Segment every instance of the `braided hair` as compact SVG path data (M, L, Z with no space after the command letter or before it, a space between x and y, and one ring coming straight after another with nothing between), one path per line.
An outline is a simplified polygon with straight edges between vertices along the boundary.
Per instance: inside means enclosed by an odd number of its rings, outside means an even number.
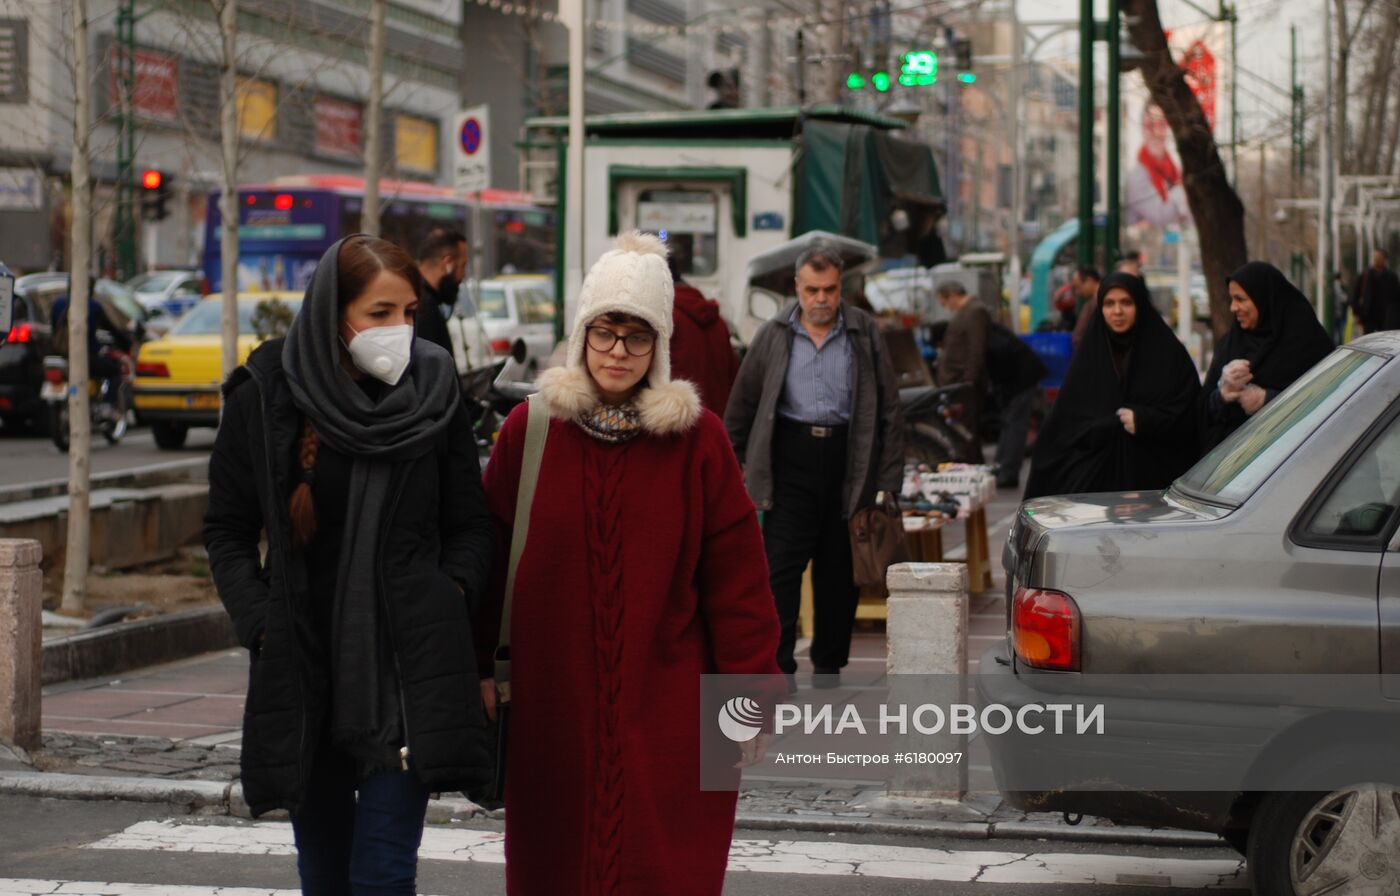
M312 490L314 471L319 441L317 434L309 418L305 423L298 456L301 475L300 480L293 490L289 503L289 511L292 529L292 543L295 548L303 549L311 543L315 536L317 528L317 517Z

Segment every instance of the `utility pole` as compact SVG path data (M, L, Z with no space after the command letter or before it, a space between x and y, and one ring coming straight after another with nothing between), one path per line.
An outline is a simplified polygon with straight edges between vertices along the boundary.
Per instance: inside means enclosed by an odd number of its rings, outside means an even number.
M1120 162L1121 142L1120 126L1121 110L1120 94L1121 38L1119 0L1108 0L1108 18L1104 36L1107 42L1106 167L1106 193L1107 215L1104 246L1104 270L1110 270L1118 260L1121 216Z
M1009 90L1010 122L1013 174L1011 202L1012 232L1009 266L1010 287L1009 291L1010 323L1013 331L1020 332L1020 302L1022 273L1021 250L1025 200L1024 146L1022 145L1021 122L1024 107L1022 96L1024 91L1021 71L1024 57L1023 48L1024 37L1014 1L1011 5L1012 54Z
M1095 25L1093 0L1080 0L1080 31L1079 114L1079 173L1077 261L1080 266L1093 265L1095 256L1094 211L1094 109L1094 37Z
M1304 111L1304 89L1298 80L1297 39L1297 26L1292 24L1290 31L1291 108L1290 112L1291 134L1291 154L1290 161L1291 183L1290 195L1299 196L1304 175L1305 154ZM1304 258L1299 250L1302 240L1301 226L1294 224L1294 237L1291 241L1294 248L1290 260L1291 281L1298 284L1304 283Z
M74 141L72 167L72 208L70 281L67 319L69 346L69 468L67 537L61 609L71 616L84 608L90 553L90 456L91 434L88 383L88 313L92 243L90 160L90 93L92 88L86 0L70 0L73 20L74 82Z
M124 281L137 274L135 178L134 173L134 140L135 46L134 31L136 19L133 0L120 0L115 21L117 50L115 61L118 89L118 119L116 205L113 225L117 264L117 279Z
M376 238L380 232L380 205L379 186L383 157L382 121L383 115L383 77L386 35L386 14L387 0L372 0L369 58L369 90L366 132L367 146L365 166L365 181L360 230Z
M222 183L220 211L222 221L221 252L222 281L221 324L221 372L223 381L227 379L239 363L237 344L238 334L238 305L239 209L237 176L238 156L237 79L237 0L223 0L219 10L221 42L220 112Z
M1220 0L1218 20L1229 24L1231 72L1230 87L1231 121L1230 126L1231 175L1235 183L1239 183L1238 139L1239 127L1238 95L1237 30L1238 20L1235 7L1225 0Z
M1319 137L1319 207L1316 278L1316 310L1325 327L1330 327L1329 249L1332 219L1332 106L1333 102L1331 72L1333 58L1332 41L1332 13L1327 0L1321 0L1324 10L1324 95Z

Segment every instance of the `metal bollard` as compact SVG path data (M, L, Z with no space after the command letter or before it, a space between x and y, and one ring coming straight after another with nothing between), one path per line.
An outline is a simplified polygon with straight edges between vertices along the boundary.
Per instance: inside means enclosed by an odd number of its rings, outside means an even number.
M27 539L0 539L0 741L29 751L41 746L42 614L42 574L40 570L42 553L39 541Z
M912 707L930 703L946 706L967 701L969 584L967 566L960 563L908 563L892 566L887 573L887 672L890 677L890 704ZM934 735L911 734L905 738L911 749L927 753L962 753L961 762L936 765L894 765L887 792L891 796L909 796L959 800L966 794L968 778L968 737L944 731Z

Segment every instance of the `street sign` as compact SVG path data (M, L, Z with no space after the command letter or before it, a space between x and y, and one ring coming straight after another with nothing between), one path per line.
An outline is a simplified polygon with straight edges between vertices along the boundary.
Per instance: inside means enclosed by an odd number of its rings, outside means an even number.
M467 108L458 116L454 133L454 185L459 192L474 193L490 188L491 172L489 138L489 106L481 105Z
M13 301L15 277L4 263L0 261L0 344L5 341L11 329L13 321Z

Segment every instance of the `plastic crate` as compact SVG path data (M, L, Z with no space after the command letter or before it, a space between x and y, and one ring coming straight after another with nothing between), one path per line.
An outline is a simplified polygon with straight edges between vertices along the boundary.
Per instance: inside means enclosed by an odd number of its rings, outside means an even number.
M1048 372L1040 384L1047 389L1058 389L1062 384L1069 365L1073 350L1072 333L1061 331L1027 333L1019 337L1031 348L1047 367Z

